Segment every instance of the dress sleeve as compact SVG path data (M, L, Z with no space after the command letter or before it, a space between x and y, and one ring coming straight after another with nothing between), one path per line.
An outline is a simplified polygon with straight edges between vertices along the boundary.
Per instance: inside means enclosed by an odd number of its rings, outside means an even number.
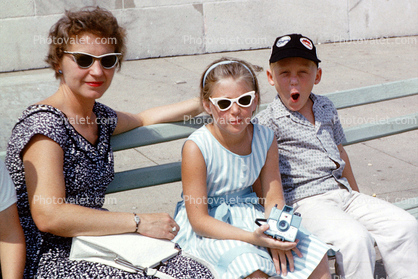
M58 144L64 151L69 141L69 133L66 127L68 124L65 117L54 111L42 110L37 110L22 116L14 127L9 142L7 150L8 156L12 153L20 157L23 150L33 137L38 134L46 136Z

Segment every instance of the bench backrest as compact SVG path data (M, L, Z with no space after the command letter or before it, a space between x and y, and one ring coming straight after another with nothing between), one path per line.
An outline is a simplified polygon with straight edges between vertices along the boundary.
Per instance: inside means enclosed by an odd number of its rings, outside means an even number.
M112 137L111 142L113 150L117 151L186 138L197 129L209 121L209 116L199 116L188 121L164 124L159 124L137 128L122 134L117 135ZM410 79L371 86L347 90L326 94L338 109L368 104L418 94L418 78ZM115 180L108 186L107 193L111 193L174 182L181 180L181 162L175 162L166 164L119 172L115 174ZM381 123L373 123L356 126L345 129L346 141L342 144L347 145L382 137L412 130L418 129L418 113L388 119ZM0 159L4 160L6 152L0 152ZM260 106L260 110L264 109L267 105L265 104Z
M114 151L117 151L186 138L197 129L209 121L209 116L199 116L188 121L166 124L159 124L137 128L125 133L112 137L112 147ZM418 94L418 78L400 81L353 89L326 94L338 109L373 103ZM179 181L181 180L181 162L175 162L166 164L142 168L116 173L114 181L108 186L107 193L111 193ZM346 137L346 141L343 145L347 145L382 137L412 130L418 129L418 113L409 115L388 119L381 123L371 123L348 128L344 130ZM267 105L261 105L260 110L264 109Z
M192 133L210 120L209 116L199 116L188 121L168 124L160 124L137 128L125 133L111 137L112 150L117 151L186 138ZM326 94L338 109L368 104L418 94L418 78L406 80L359 88L342 91ZM108 186L107 193L111 193L151 186L174 182L181 181L181 162L171 163L119 172L116 173L114 181ZM373 123L356 126L345 129L346 141L342 144L347 145L408 131L418 129L418 113L388 119L379 123ZM395 204L412 214L418 221L418 197L402 200L395 202ZM6 151L2 151L0 154L1 161L5 159ZM260 110L264 109L267 105L265 104L260 106Z

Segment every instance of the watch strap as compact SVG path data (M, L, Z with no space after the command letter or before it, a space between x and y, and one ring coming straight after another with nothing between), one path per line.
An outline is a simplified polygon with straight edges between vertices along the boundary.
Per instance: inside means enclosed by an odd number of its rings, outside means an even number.
M134 221L136 224L136 226L135 233L139 232L138 231L139 225L141 221L139 217L136 213L132 213L134 214Z

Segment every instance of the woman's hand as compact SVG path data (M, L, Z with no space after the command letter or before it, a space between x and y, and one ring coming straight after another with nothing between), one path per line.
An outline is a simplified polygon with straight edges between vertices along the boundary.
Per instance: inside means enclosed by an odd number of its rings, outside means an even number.
M263 233L269 228L269 224L264 224L253 232L255 239L259 241L253 244L269 248L271 253L272 257L277 273L286 276L287 274L287 263L289 263L289 270L294 272L294 264L293 255L291 251L294 251L300 258L302 255L298 248L296 247L299 241L294 242L290 242L277 240Z
M151 214L138 214L141 220L140 224L138 228L138 233L147 236L155 238L172 240L177 234L180 228L173 218L171 218L169 214L165 213L153 213Z

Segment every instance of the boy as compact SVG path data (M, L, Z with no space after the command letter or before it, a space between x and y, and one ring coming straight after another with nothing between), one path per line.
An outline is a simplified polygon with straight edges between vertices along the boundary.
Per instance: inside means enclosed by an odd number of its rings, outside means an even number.
M254 121L272 128L275 132L279 150L279 164L286 202L301 213L303 225L322 240L339 248L342 255L342 263L346 278L374 278L375 253L374 244L376 242L381 253L387 274L391 278L411 278L417 275L418 241L418 224L413 216L389 203L360 193L350 165L349 158L342 145L345 136L334 105L328 98L311 93L314 85L320 82L322 73L314 44L310 39L298 34L290 34L276 38L270 57L270 69L266 71L269 83L276 88L278 95L272 103L255 117Z

